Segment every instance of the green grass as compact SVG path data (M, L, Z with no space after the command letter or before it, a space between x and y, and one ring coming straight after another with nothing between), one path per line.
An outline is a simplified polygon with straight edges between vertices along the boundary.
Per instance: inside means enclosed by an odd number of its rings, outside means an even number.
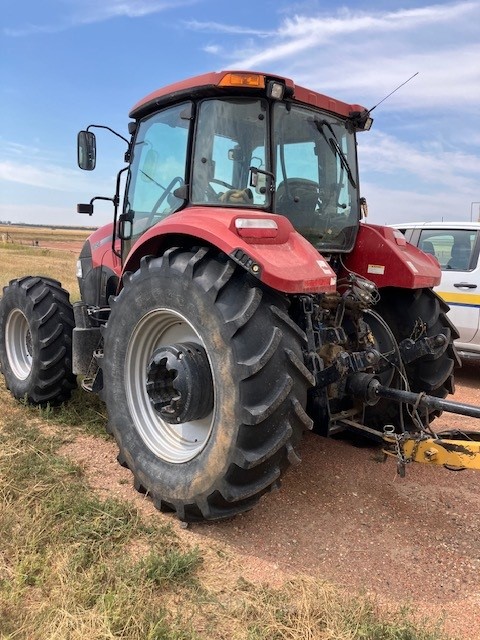
M147 577L159 586L163 584L173 584L176 582L187 583L195 573L196 569L201 563L202 559L198 547L191 550L186 552L175 549L169 549L162 557L155 553L149 555L145 560L143 564Z
M85 434L95 436L106 439L111 439L105 430L108 420L105 405L96 394L85 392L81 388L77 388L73 393L71 399L66 403L60 406L54 407L47 405L46 407L25 405L25 409L31 416L37 416L44 422L63 427L67 427L64 434L69 434L73 437L80 431Z
M86 424L81 421L80 397L74 397L72 408L48 409L29 409L12 400L1 383L0 394L3 410L0 420L0 639L5 640L99 640L117 638L132 640L286 640L309 638L323 640L439 640L444 637L440 630L423 623L414 623L409 611L382 612L374 600L361 596L352 596L318 580L299 578L277 588L255 585L242 578L229 578L230 568L238 576L238 567L224 548L213 552L207 540L200 546L197 538L177 535L172 521L163 516L145 518L131 503L111 498L101 500L89 486L81 468L59 453L60 447L79 433L96 433L104 419L102 406L84 394L88 417Z

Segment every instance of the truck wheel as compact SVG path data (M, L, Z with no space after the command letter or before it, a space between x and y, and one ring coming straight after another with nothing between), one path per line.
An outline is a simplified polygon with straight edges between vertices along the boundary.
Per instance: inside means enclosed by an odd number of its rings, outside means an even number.
M374 309L388 325L398 343L404 339L412 336L419 325L419 320L425 325L426 335L431 336L442 333L447 337L446 349L437 356L424 356L413 362L405 365L405 373L411 391L418 393L422 392L443 398L449 393L454 393L454 383L453 368L460 363L452 341L459 336L446 315L449 307L430 289L406 290L386 289L381 291L381 299ZM378 426L381 430L385 424L392 424L400 428L402 415L405 430L417 430L418 426L412 418L411 408L404 406L402 414L398 403L382 400L375 405L367 409L367 418L371 426ZM440 415L439 411L432 410L427 413L418 411L423 424L430 422ZM394 387L405 389L405 385L397 371L390 384Z
M3 296L0 302L0 360L7 387L16 399L24 399L33 404L60 404L69 398L72 390L76 385L76 378L72 373L72 332L74 324L73 312L68 292L63 289L59 282L48 278L27 276L10 282L3 290Z
M109 416L109 426L119 445L119 461L133 471L136 489L149 493L158 509L175 511L180 519L188 521L226 518L251 508L263 494L277 486L281 475L288 465L300 461L295 449L304 430L312 425L305 411L307 388L313 384L313 377L303 364L302 351L305 335L287 316L287 303L284 297L263 289L243 270L237 267L225 256L211 255L207 249L190 250L174 248L158 258L144 258L138 271L124 278L124 288L114 302L104 335L103 394Z

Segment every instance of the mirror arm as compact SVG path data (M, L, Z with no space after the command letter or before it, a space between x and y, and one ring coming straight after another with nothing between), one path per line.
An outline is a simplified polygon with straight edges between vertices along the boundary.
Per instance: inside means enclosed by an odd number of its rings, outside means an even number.
M93 204L96 200L111 201L115 206L115 195L113 198L111 197L95 196L90 200L89 204L77 204L77 212L83 214L93 215Z
M106 129L116 136L124 141L129 145L130 144L129 140L111 128L107 126L103 125L100 125L92 124L88 126L87 125L86 131L89 131L91 127L92 128Z

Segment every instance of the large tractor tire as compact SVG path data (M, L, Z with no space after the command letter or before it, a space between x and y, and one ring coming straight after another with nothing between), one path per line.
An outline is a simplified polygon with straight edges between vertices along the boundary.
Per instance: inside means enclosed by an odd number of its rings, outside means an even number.
M407 384L410 391L417 393L425 392L426 394L442 398L454 392L454 367L460 363L452 341L458 337L458 333L446 316L449 307L430 289L407 290L385 289L381 291L381 299L374 309L388 326L397 343L409 337L414 337L414 333L423 329L428 337L442 334L447 338L444 347L436 356L426 355L404 366L403 370L392 370L389 381L383 382L395 388L406 389ZM413 416L412 407L381 399L376 405L367 409L367 421L370 426L382 429L385 424L390 424L400 429L417 430L419 425ZM428 424L442 413L434 409L427 411L416 411L423 425ZM383 345L381 350L385 352L391 347L388 335L379 327L379 335L383 334L380 341Z
M157 508L174 512L184 521L213 520L229 517L252 508L264 493L278 486L281 475L288 465L299 461L296 449L304 429L311 428L311 421L305 412L307 390L315 380L303 364L302 351L305 335L287 316L287 302L284 297L267 290L227 258L203 248L193 250L169 249L162 257L143 259L139 271L124 277L124 288L114 302L104 335L103 394L109 417L109 426L119 446L119 462L133 471L135 488L149 494Z
M57 281L48 278L27 276L10 282L3 290L3 296L0 302L0 363L7 387L16 399L23 399L32 404L60 404L68 399L76 385L76 378L72 373L72 333L74 325L73 311L69 299L69 295Z

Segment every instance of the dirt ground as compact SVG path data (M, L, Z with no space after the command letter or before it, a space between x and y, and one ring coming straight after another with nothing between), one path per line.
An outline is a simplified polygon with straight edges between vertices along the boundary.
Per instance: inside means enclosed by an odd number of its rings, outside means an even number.
M412 610L434 619L444 619L446 631L466 640L480 640L480 473L469 470L458 472L417 464L408 465L406 478L398 477L393 459L380 464L377 449L355 447L348 442L324 439L309 433L301 446L302 463L287 474L279 491L265 497L255 510L225 522L189 525L186 530L170 515L155 511L150 502L132 490L130 473L116 463L116 445L81 436L64 451L82 464L92 485L102 493L134 501L148 519L173 522L180 535L203 548L221 544L237 557L247 580L277 584L293 576L310 575L356 591L376 594L380 602L411 605ZM456 401L480 404L480 364L465 367L458 372ZM451 428L480 429L480 421L445 413L432 425L438 430Z
M45 240L39 243L38 248L41 249L49 249L67 251L76 255L79 255L84 243L85 242L79 241L59 241L53 240L49 241Z

